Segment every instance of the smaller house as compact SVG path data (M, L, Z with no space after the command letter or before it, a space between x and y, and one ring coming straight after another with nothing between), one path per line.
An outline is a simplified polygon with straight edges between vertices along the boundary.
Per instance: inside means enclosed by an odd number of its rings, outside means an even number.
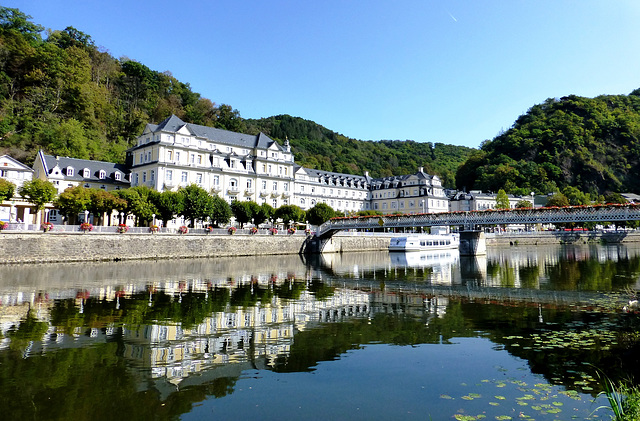
M18 189L23 185L25 181L31 181L34 172L32 169L8 155L2 155L0 158L0 177L12 183L16 186L16 190L12 199L3 202L0 206L0 220L7 222L14 222L23 221L28 218L30 204L21 199L18 193Z
M33 166L34 173L34 177L40 179L52 182L57 189L59 194L68 188L80 185L87 188L92 188L103 189L109 191L122 189L130 187L130 172L124 164L118 164L114 163L48 155L44 154L43 151L39 151Z

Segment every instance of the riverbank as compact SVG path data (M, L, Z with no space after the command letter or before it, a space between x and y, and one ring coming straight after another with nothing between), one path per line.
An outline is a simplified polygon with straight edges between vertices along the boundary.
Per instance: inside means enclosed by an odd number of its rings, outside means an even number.
M297 254L303 251L305 237L300 235L284 236L261 235L141 234L29 232L2 232L0 236L0 251L2 258L0 264L135 260L146 259L174 259ZM613 243L640 242L640 231L624 232L548 232L495 235L487 234L487 246L498 246L564 244ZM333 248L338 252L379 251L387 250L391 236L351 233L337 234L332 238Z

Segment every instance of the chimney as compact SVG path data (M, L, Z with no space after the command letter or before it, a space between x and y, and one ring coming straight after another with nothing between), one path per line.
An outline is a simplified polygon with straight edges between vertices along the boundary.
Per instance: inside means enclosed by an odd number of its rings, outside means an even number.
M418 172L422 172L420 173L424 172L424 168L422 167L418 167Z

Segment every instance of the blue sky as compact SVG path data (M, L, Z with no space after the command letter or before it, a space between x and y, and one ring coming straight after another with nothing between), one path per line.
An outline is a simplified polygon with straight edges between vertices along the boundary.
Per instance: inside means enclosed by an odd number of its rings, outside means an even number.
M640 86L640 0L440 0L352 1L258 0L242 1L195 0L179 2L136 0L85 1L29 0L4 0L4 7L17 7L47 28L61 30L70 25L90 35L98 46L102 46L114 56L134 59L157 71L168 71L206 98L235 107L245 119L287 114L309 119L346 136L362 140L407 139L477 147L511 125L528 108L549 98L573 94L589 97L605 94L627 94Z

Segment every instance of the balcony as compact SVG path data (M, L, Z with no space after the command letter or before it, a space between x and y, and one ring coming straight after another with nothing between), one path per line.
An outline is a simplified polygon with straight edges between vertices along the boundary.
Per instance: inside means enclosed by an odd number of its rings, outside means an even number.
M269 192L268 191L264 191L264 190L259 193L260 197L265 197L269 196Z
M287 191L286 191L282 193L282 197L286 198L291 197L291 192Z
M254 194L255 190L252 188L246 188L245 190L245 194L246 196L250 196Z
M230 186L227 191L228 194L238 194L240 190L239 189L237 186Z
M222 191L222 189L220 185L214 185L211 187L211 191L217 193Z

